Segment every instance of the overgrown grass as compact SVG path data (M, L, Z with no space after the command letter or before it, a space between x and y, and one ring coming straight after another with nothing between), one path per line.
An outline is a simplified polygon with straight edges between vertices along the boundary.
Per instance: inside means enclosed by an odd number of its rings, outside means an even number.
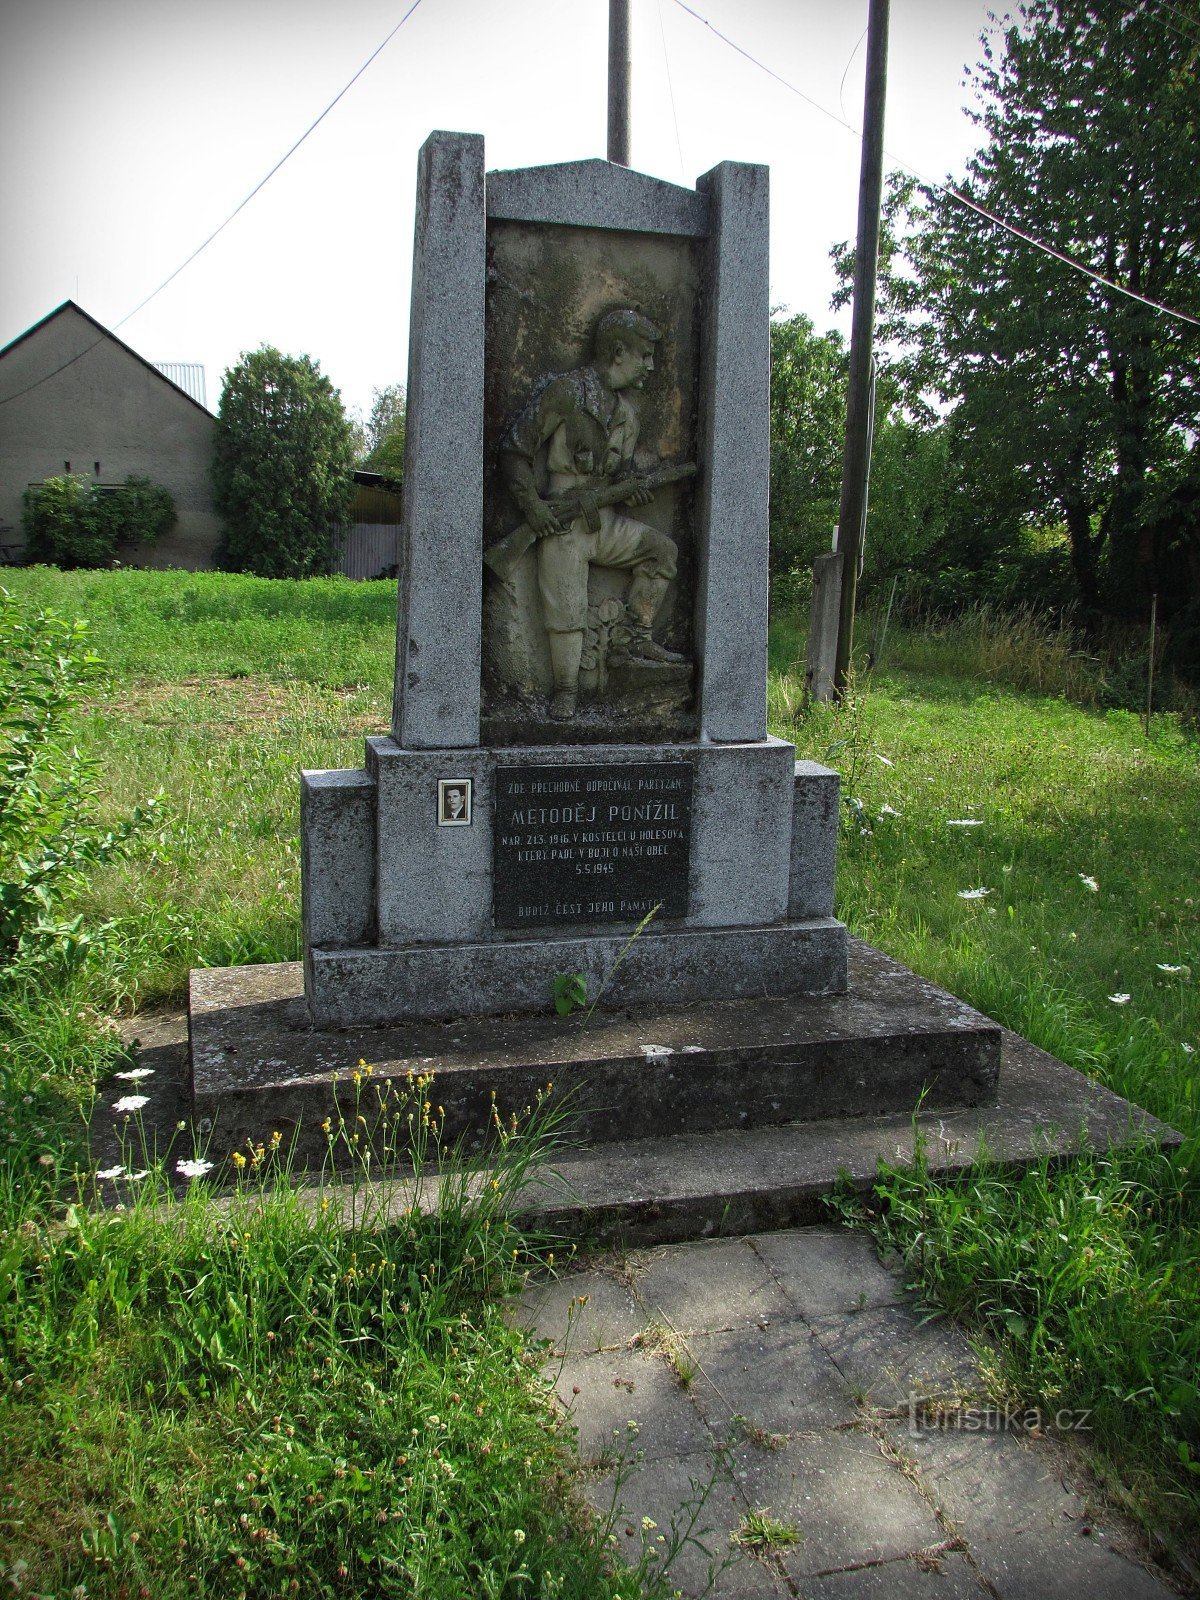
M802 633L785 617L771 628L772 729L842 770L847 804L839 866L839 910L856 932L1178 1127L1188 1141L1179 1155L1109 1155L1017 1181L995 1170L946 1186L921 1171L881 1175L884 1223L930 1297L989 1331L1002 1350L1004 1381L1027 1402L1092 1410L1099 1458L1145 1522L1186 1551L1200 1523L1196 1281L1200 1281L1198 922L1196 748L1172 716L1157 717L1149 740L1135 714L1084 707L1071 652L1034 660L1036 638L986 643L988 666L959 639L924 640L892 631L881 666L843 708L802 711ZM2 1167L3 1251L27 1279L61 1282L62 1296L44 1309L55 1353L52 1393L36 1368L0 1401L0 1427L20 1444L21 1484L30 1526L47 1530L71 1503L74 1521L59 1540L64 1562L82 1530L124 1541L124 1573L136 1572L131 1504L169 1524L175 1481L185 1477L186 1543L222 1500L220 1539L248 1538L266 1501L261 1468L332 1440L325 1480L376 1508L377 1486L349 1491L335 1472L370 1466L349 1436L353 1406L375 1418L377 1378L343 1348L326 1418L321 1363L297 1352L293 1323L254 1324L275 1352L246 1379L219 1384L200 1354L169 1399L128 1321L103 1318L91 1356L73 1343L91 1315L83 1266L36 1261L36 1251L80 1251L85 1234L100 1300L110 1252L159 1274L148 1206L55 1232L47 1211L90 1085L120 1050L106 1020L116 1008L181 998L189 965L292 958L298 953L297 766L357 766L364 734L388 726L394 623L391 585L271 583L206 574L61 574L36 569L5 574L9 587L93 620L93 644L111 665L82 720L81 745L100 762L113 818L161 786L163 817L129 859L99 872L78 908L111 928L91 966L52 996L13 995L0 1036L0 1069L13 1086L0 1131L22 1154ZM487 1300L472 1302L470 1335L430 1332L431 1364L394 1415L446 1459L437 1429L467 1389L454 1367L494 1368L511 1390L490 1437L512 1440L515 1477L494 1482L521 1507L519 1527L534 1541L521 1472L553 1474L537 1389ZM222 1300L240 1249L223 1223L186 1266L195 1307ZM433 1248L419 1237L361 1236L345 1249L406 1271ZM455 1422L457 1484L490 1489L469 1446L485 1442L467 1415ZM290 1248L269 1243L270 1207L247 1215L251 1245L294 1285ZM330 1241L328 1295L379 1296ZM412 1449L367 1430L377 1469ZM139 1300L141 1330L174 1315L163 1298ZM426 1514L413 1535L440 1549L454 1542ZM557 1550L562 1527L544 1510L538 1549ZM0 1504L0 1539L12 1546L17 1512ZM104 1593L112 1570L91 1564L88 1593ZM280 1240L292 1239L288 1196L279 1196ZM188 1201L173 1216L195 1242ZM288 1489L296 1518L320 1518ZM52 1451L58 1447L74 1466L61 1478Z
M1060 625L1043 609L1035 605L1008 607L980 604L951 617L931 617L918 626L902 626L896 616L886 619L884 607L860 618L856 627L856 650L860 661L905 674L913 685L951 678L1013 689L1036 696L1062 698L1084 707L1145 712L1148 692L1149 630L1115 624L1088 638L1069 625ZM783 681L773 684L782 717L789 717L800 696L804 683L803 627L796 613L782 610L773 627L772 662L780 668ZM1168 634L1157 633L1152 709L1177 714L1195 729L1200 713L1195 687L1166 664Z
M529 1165L545 1159L551 1129L538 1109L530 1126L497 1125L492 1180L478 1185L456 1153L440 1147L433 1081L414 1081L408 1106L381 1103L370 1115L393 1118L390 1158L372 1167L358 1141L366 1068L349 1072L354 1104L327 1137L357 1160L354 1183L325 1192L295 1188L277 1145L237 1153L243 1183L232 1201L214 1202L186 1126L165 1161L148 1161L135 1110L123 1162L96 1173L84 1136L96 1085L125 1063L113 1011L153 999L180 999L189 964L283 959L297 953L296 769L302 761L346 766L360 760L362 733L387 727L394 593L387 586L267 583L207 574L59 574L36 569L7 575L22 596L95 619L90 642L109 658L108 677L83 708L79 744L103 772L103 805L114 819L161 785L164 811L125 862L104 868L70 908L99 930L73 968L0 973L0 1578L14 1591L49 1600L191 1596L632 1596L664 1592L666 1547L647 1542L639 1569L621 1565L575 1495L569 1449L532 1352L504 1318L504 1298L553 1253L514 1230L508 1218ZM439 1185L437 1212L384 1213L380 1185L397 1175ZM198 1180L177 1200L181 1172ZM120 1089L152 1094L140 1079Z
M875 1228L906 1254L916 1283L931 1302L981 1328L996 1342L1005 1395L1044 1409L1089 1411L1088 1441L1116 1492L1175 1553L1200 1554L1200 1183L1200 999L1200 879L1194 822L1200 811L1200 749L1174 716L1157 716L1149 740L1132 712L1088 709L1067 699L1075 666L1058 652L1038 660L1038 635L1018 629L1012 645L992 657L991 682L960 670L948 643L900 636L872 677L858 679L844 706L801 709L796 691L803 673L800 630L783 626L775 631L772 689L776 731L795 739L800 753L841 769L845 803L838 872L838 909L852 930L1177 1128L1186 1139L1180 1152L1099 1153L1060 1171L1047 1164L1022 1179L990 1167L949 1185L932 1181L925 1167L881 1172ZM1055 696L1019 692L996 680L1014 677L1055 686Z
M417 1127L413 1144L392 1147L402 1174L405 1149L417 1152L408 1178L437 1184L441 1203L433 1214L414 1204L390 1222L379 1206L378 1182L360 1166L357 1184L316 1192L293 1186L276 1146L249 1151L239 1192L217 1205L199 1183L177 1202L165 1172L76 1176L77 1198L61 1218L29 1192L7 1210L0 1245L0 1421L6 1448L0 1491L0 1577L38 1596L303 1596L640 1595L652 1565L613 1571L607 1533L582 1516L539 1359L502 1315L503 1295L544 1257L507 1220L530 1164L542 1158L552 1129L542 1111L497 1135L490 1183L472 1186L463 1165L440 1148L429 1078L387 1103L399 1128ZM355 1092L329 1143L353 1140L361 1100Z

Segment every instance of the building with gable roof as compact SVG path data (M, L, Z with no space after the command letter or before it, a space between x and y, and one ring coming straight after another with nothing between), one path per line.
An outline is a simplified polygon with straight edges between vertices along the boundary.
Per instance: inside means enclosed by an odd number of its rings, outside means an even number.
M199 401L69 299L0 351L0 555L20 560L22 495L27 486L66 471L88 474L97 483L116 484L135 473L165 486L174 498L179 520L168 536L151 546L129 545L118 552L127 565L210 569L222 533L221 522L213 504L210 476L214 417Z

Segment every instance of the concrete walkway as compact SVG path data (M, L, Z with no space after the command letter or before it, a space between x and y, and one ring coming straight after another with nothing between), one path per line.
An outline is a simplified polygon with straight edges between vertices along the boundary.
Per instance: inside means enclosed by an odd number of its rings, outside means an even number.
M579 1431L586 1495L603 1515L618 1494L617 1537L628 1560L637 1561L644 1536L661 1552L684 1505L708 1491L693 1531L670 1569L671 1580L687 1597L705 1593L712 1569L736 1554L709 1592L717 1596L818 1600L976 1600L983 1594L1010 1600L1162 1600L1174 1592L1140 1563L1137 1543L1087 1502L1084 1471L1059 1443L1008 1428L987 1408L975 1358L959 1332L925 1321L901 1284L898 1260L881 1263L867 1237L829 1226L653 1248L529 1287L517 1313L523 1323L552 1344L548 1367ZM758 1510L796 1534L795 1543L777 1538L753 1555L729 1539Z

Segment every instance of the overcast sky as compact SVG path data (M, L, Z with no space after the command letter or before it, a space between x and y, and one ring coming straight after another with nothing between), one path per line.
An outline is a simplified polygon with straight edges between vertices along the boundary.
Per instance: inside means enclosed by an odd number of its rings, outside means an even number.
M0 207L5 237L0 277L0 346L69 297L111 328L192 252L258 182L398 22L410 0L6 0L0 25ZM419 146L432 128L483 133L489 169L604 156L606 128L607 0L422 0L412 17L297 153L207 250L118 332L148 360L203 362L214 411L225 367L262 342L316 358L352 408L368 409L373 388L406 378L415 165ZM830 245L855 231L859 140L736 53L673 0L633 0L633 165L662 179L687 184L724 158L766 163L772 170L772 300L832 326ZM934 178L959 171L976 141L962 69L977 60L990 0L893 0L886 141L889 157ZM867 0L688 0L695 11L838 118L861 124Z

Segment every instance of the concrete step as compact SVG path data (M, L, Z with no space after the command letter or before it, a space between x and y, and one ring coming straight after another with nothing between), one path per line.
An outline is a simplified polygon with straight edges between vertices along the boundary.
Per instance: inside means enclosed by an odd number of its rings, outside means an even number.
M549 1007L546 1015L476 1018L341 1030L315 1029L308 1023L300 964L203 970L192 973L189 1018L194 1118L217 1128L217 1145L229 1151L280 1132L302 1162L320 1162L327 1149L322 1123L339 1112L372 1123L390 1086L403 1092L407 1075L435 1074L431 1095L445 1139L476 1147L487 1134L494 1104L503 1117L532 1103L549 1082L568 1101L579 1140L599 1146L646 1138L662 1139L897 1112L906 1119L920 1099L941 1110L993 1100L1001 1064L998 1025L871 947L851 941L849 993L608 1010L561 1019ZM374 1068L368 1084L352 1083L360 1059Z
M668 1137L634 1139L563 1151L552 1174L527 1198L527 1220L567 1236L609 1243L640 1245L809 1225L829 1218L826 1201L842 1181L862 1195L872 1192L879 1161L909 1162L920 1141L931 1173L944 1179L966 1170L984 1156L1012 1171L1025 1171L1046 1157L1063 1163L1087 1148L1123 1147L1144 1138L1169 1149L1183 1142L1180 1133L1010 1031L1002 1030L998 1095L988 1104L934 1111L926 1104L916 1111Z

